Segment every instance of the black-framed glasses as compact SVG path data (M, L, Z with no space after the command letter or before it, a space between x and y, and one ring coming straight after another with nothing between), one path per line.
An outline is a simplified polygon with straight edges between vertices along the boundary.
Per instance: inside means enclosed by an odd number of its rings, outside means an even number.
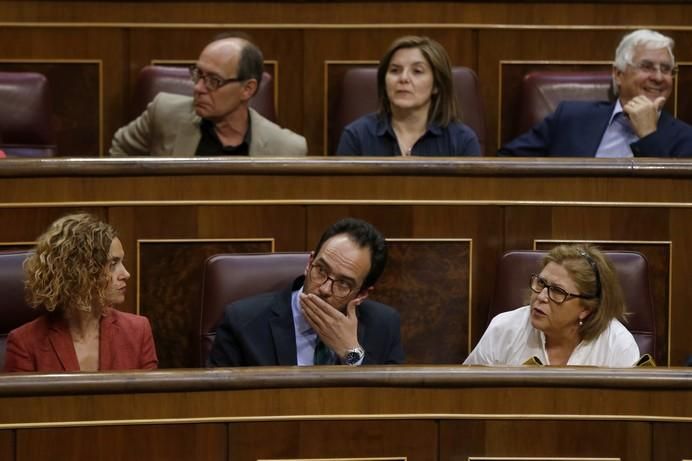
M232 83L239 82L245 80L236 77L234 78L224 79L217 75L205 73L195 65L191 65L189 69L191 79L195 85L202 79L206 88L210 91L214 91L225 85Z
M530 289L536 293L540 293L547 288L548 297L557 304L561 304L571 298L594 299L596 296L571 293L560 287L559 286L551 285L543 278L536 274L532 274L530 282Z
M328 281L331 281L331 289L333 294L338 297L341 298L345 297L352 293L356 287L350 282L345 280L337 279L329 275L329 274L323 266L319 264L311 263L310 270L310 276L312 281L320 285L322 285Z

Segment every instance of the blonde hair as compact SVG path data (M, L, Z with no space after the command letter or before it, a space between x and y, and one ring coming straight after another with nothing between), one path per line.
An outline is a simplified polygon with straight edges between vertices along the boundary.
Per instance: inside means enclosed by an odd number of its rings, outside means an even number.
M626 324L626 309L623 292L616 273L612 264L598 248L585 243L585 245L561 245L554 248L543 258L543 267L552 262L560 265L565 268L575 284L580 294L595 296L589 299L579 298L582 306L589 310L590 314L579 328L579 332L582 338L587 341L597 338L608 326L614 318Z
M53 222L39 238L34 253L25 260L24 267L26 277L27 301L35 308L41 307L49 312L58 311L68 317L77 310L91 312L100 316L105 298L105 290L110 278L105 268L107 264L112 241L117 235L113 227L89 214L80 213L65 216Z

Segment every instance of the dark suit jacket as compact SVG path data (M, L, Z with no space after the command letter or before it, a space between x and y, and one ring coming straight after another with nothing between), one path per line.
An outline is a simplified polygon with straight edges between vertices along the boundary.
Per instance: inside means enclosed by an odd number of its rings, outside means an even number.
M560 103L555 111L532 129L504 145L497 153L502 156L527 156L594 157L614 108L614 103L602 102L569 101ZM685 157L692 156L692 126L674 118L666 112L662 112L659 119L657 131L629 145L635 157Z
M39 371L43 372L80 371L79 365L68 325L64 318L49 313L11 331L8 335L4 371ZM99 348L99 370L155 369L158 362L149 320L144 317L109 309L106 315L102 317L100 325Z
M210 354L209 363L213 366L297 365L296 339L291 306L291 293L302 286L305 277L299 277L291 286L282 291L267 293L244 299L231 304L225 308L224 318L217 329L214 345ZM398 312L386 305L366 299L357 309L358 323L358 339L365 352L364 364L391 364L404 363L404 354L400 339L400 320Z

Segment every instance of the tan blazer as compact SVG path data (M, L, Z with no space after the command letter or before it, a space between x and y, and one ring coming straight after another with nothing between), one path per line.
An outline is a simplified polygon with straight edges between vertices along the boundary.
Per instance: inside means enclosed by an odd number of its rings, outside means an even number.
M109 153L111 156L144 155L176 157L193 157L201 137L200 127L201 119L195 114L192 97L160 92L139 117L115 133ZM307 144L305 138L279 126L263 117L253 109L249 108L251 128L251 142L249 150L249 156L261 156L290 157L305 156L307 152Z

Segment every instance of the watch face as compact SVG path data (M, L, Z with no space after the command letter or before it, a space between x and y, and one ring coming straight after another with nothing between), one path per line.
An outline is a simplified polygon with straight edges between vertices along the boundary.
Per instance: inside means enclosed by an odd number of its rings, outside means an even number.
M356 364L360 361L364 354L363 350L359 348L360 349L356 349L348 351L344 359L344 363L348 365L352 365Z

